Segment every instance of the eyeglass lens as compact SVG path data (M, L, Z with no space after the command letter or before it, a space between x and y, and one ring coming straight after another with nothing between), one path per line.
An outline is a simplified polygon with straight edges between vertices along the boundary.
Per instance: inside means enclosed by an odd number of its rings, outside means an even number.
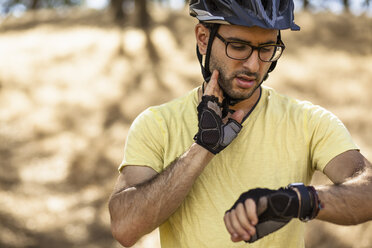
M253 48L247 44L236 42L229 42L226 49L227 54L230 58L237 59L242 59L240 60L246 59L251 56L251 55ZM265 46L261 46L258 48L259 54L259 58L264 61L269 62L275 61L279 59L281 55L283 50L282 47L274 45L263 45Z

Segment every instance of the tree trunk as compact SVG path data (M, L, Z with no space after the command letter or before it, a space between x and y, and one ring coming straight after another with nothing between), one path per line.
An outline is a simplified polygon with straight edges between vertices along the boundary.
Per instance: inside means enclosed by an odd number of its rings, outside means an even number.
M350 8L349 7L350 3L349 0L343 0L344 10L344 12L348 12L346 13L350 12Z
M112 13L113 13L115 22L120 23L124 22L125 16L123 9L123 4L124 0L111 0L110 2L110 6Z
M149 0L136 0L135 3L136 10L137 16L137 22L140 28L145 29L146 29L149 27L150 23L150 16L148 12L147 5L147 1Z
M31 8L33 10L37 9L38 7L38 3L39 5L40 0L32 0L31 5L30 9Z
M303 3L303 8L304 10L308 10L309 6L309 0L304 0Z

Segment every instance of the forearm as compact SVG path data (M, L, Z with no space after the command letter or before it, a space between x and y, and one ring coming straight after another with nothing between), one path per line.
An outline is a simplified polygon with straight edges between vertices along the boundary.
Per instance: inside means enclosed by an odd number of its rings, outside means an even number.
M324 209L319 212L317 219L343 225L352 225L362 223L366 221L372 220L372 173L371 168L369 165L361 174L341 184L337 185L322 186L316 187L320 199L324 205Z
M138 240L141 236L152 231L165 221L179 207L190 190L194 182L213 157L213 154L208 151L197 144L193 144L187 152L169 166L162 172L147 182L118 192L112 195L109 205L113 229L113 233L119 241L124 236L128 237L127 245L131 245Z

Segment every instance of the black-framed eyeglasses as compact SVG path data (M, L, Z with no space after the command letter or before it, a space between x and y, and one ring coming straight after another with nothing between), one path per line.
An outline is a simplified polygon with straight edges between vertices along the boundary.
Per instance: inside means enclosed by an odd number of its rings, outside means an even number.
M254 50L258 50L258 56L262 62L273 62L278 60L281 56L285 48L285 46L281 40L279 40L279 44L266 44L258 46L253 46L245 42L241 41L228 41L223 38L220 34L216 33L216 37L220 39L226 46L225 51L227 56L232 59L239 60L245 60L250 57Z

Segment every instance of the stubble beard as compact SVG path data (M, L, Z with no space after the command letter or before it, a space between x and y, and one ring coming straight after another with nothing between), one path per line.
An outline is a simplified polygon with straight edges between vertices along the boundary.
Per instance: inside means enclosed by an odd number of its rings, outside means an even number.
M261 85L263 81L259 74L257 73L253 73L246 70L235 71L229 76L226 71L226 67L222 65L223 64L219 62L211 56L210 63L210 71L213 72L213 70L218 70L219 73L218 82L220 86L226 95L228 95L231 99L238 100L242 100L249 99L253 94ZM248 90L234 90L233 87L233 80L240 75L245 75L251 77L256 77L255 84L252 89Z

